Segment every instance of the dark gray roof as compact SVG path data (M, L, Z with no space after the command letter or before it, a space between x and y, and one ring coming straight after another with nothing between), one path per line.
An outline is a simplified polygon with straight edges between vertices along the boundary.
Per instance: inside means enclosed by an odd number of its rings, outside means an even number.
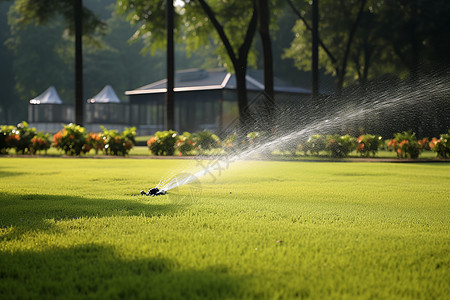
M204 69L187 69L189 70L176 71L174 92L207 90L228 89L236 89L237 87L235 75L228 72L224 69L202 70ZM166 93L166 88L167 80L164 79L159 81L146 85L124 93L127 95L158 93ZM249 70L246 77L247 81L247 89L254 91L264 91L263 76L263 72L259 70ZM276 92L282 92L304 94L311 94L310 90L292 86L279 79L275 78L274 81L274 88Z

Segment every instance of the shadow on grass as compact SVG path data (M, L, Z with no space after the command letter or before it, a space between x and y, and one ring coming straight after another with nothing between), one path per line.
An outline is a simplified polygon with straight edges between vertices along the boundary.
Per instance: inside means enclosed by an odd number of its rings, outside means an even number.
M0 178L7 177L17 176L25 174L22 172L8 171L2 170L5 168L1 167L0 168Z
M113 248L96 245L92 244L63 249L59 248L36 252L30 251L0 252L0 298L7 299L25 299L29 298L62 299L84 298L105 299L217 299L234 298L240 293L242 285L242 279L230 276L226 268L222 267L200 270L184 270L174 262L163 258L148 258L128 260L115 253Z
M28 194L21 195L6 193L0 193L0 229L12 227L12 229L7 233L0 234L0 241L18 238L24 233L30 231L41 231L52 230L54 226L46 220L67 220L85 217L137 216L142 215L148 217L172 214L183 207L182 205L170 203L166 204L154 204L142 202L133 199L127 200L117 200L90 198L62 195Z

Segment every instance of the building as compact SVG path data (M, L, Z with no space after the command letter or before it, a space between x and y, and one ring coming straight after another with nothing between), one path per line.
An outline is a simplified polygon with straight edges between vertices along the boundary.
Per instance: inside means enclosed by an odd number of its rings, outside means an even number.
M32 127L35 127L38 131L42 131L54 133L61 129L61 124L66 124L74 121L75 115L74 106L72 105L64 104L60 98L55 87L51 86L38 96L30 100L28 108L28 121Z
M174 130L181 132L186 131L193 132L206 129L216 131L221 129L235 120L238 116L237 89L235 76L224 69L205 70L201 69L190 69L176 72L175 79L175 126ZM140 135L152 134L156 131L164 129L164 107L167 79L164 79L124 93L129 96L131 125L136 127ZM289 101L301 101L309 98L311 94L310 90L292 86L278 79L274 79L275 100L277 104ZM264 91L263 71L248 70L246 78L249 102Z

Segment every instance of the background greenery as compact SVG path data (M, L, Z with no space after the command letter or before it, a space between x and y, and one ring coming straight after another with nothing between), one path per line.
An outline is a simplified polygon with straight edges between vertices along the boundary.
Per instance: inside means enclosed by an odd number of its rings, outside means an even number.
M0 158L0 268L1 272L0 293L3 299L18 298L86 298L205 299L281 299L304 298L315 299L334 298L369 299L444 299L450 287L448 218L450 211L449 165L444 163L419 164L359 163L237 162L214 180L208 175L198 183L171 191L167 196L152 198L139 195L139 190L153 187L162 177L175 169L189 171L194 161L171 160L111 159L107 160L47 158Z
M355 84L362 87L362 95L368 80L376 86L381 83L390 85L406 78L417 80L420 74L427 76L440 76L448 73L450 44L447 36L450 26L448 19L450 8L448 1L360 0L343 1L321 0L319 9L320 59L321 74L320 88L323 93L331 93L337 80L338 86ZM20 26L34 13L33 4L41 3L40 12L54 16L53 10L46 10L44 6L70 5L71 1L0 0L0 85L2 92L0 99L0 124L14 124L27 119L27 101L42 92L51 85L55 85L65 103L74 103L74 43L66 20L62 17L54 17L46 24L37 26L33 23L25 27ZM136 1L93 0L83 2L93 13L90 17L106 25L85 38L83 51L84 67L84 99L91 97L107 84L112 85L119 97L126 101L123 92L165 77L165 54L161 47L165 43L161 40L164 5L162 0ZM270 1L274 74L296 86L307 88L311 86L311 77L308 71L311 65L311 35L307 25L311 25L311 1L302 0ZM177 8L177 26L176 69L197 67L209 68L220 66L230 67L229 61L221 43L195 1L178 1L186 4L186 9ZM236 14L236 7L248 9L252 1L228 1L208 0L218 19L223 25L234 46L242 39L239 29L245 27L247 13ZM261 42L256 34L249 60L249 67L263 69ZM24 8L20 15L18 7L25 7L25 3L31 4L31 11ZM115 13L116 9L125 15L120 17ZM358 19L359 6L363 8ZM353 31L352 40L348 39Z

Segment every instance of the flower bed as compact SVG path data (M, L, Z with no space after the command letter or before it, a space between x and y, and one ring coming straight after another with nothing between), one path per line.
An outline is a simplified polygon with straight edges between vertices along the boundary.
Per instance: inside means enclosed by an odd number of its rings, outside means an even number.
M306 141L299 143L291 142L288 146L280 144L273 149L266 153L279 156L291 156L344 158L359 155L365 158L377 156L380 150L384 151L382 155L387 158L386 151L394 152L398 159L409 158L417 158L425 151L434 151L437 158L445 159L450 157L450 132L430 139L426 138L418 139L412 131L398 132L393 138L384 141L380 135L364 134L357 138L349 135L312 135ZM136 130L133 126L120 133L116 130L109 130L103 127L101 133L88 132L83 127L73 124L64 125L64 128L53 136L53 145L50 141L50 134L38 133L34 128L30 128L25 121L15 126L0 126L0 154L8 154L12 148L18 154L36 154L42 151L46 153L51 146L68 155L75 156L87 154L93 150L98 154L121 156L129 155L136 143ZM267 139L263 132L252 132L240 139L235 133L221 139L211 131L202 131L193 133L185 132L179 135L175 130L157 132L147 140L148 154L162 156L222 155L243 149L252 148L264 143Z

